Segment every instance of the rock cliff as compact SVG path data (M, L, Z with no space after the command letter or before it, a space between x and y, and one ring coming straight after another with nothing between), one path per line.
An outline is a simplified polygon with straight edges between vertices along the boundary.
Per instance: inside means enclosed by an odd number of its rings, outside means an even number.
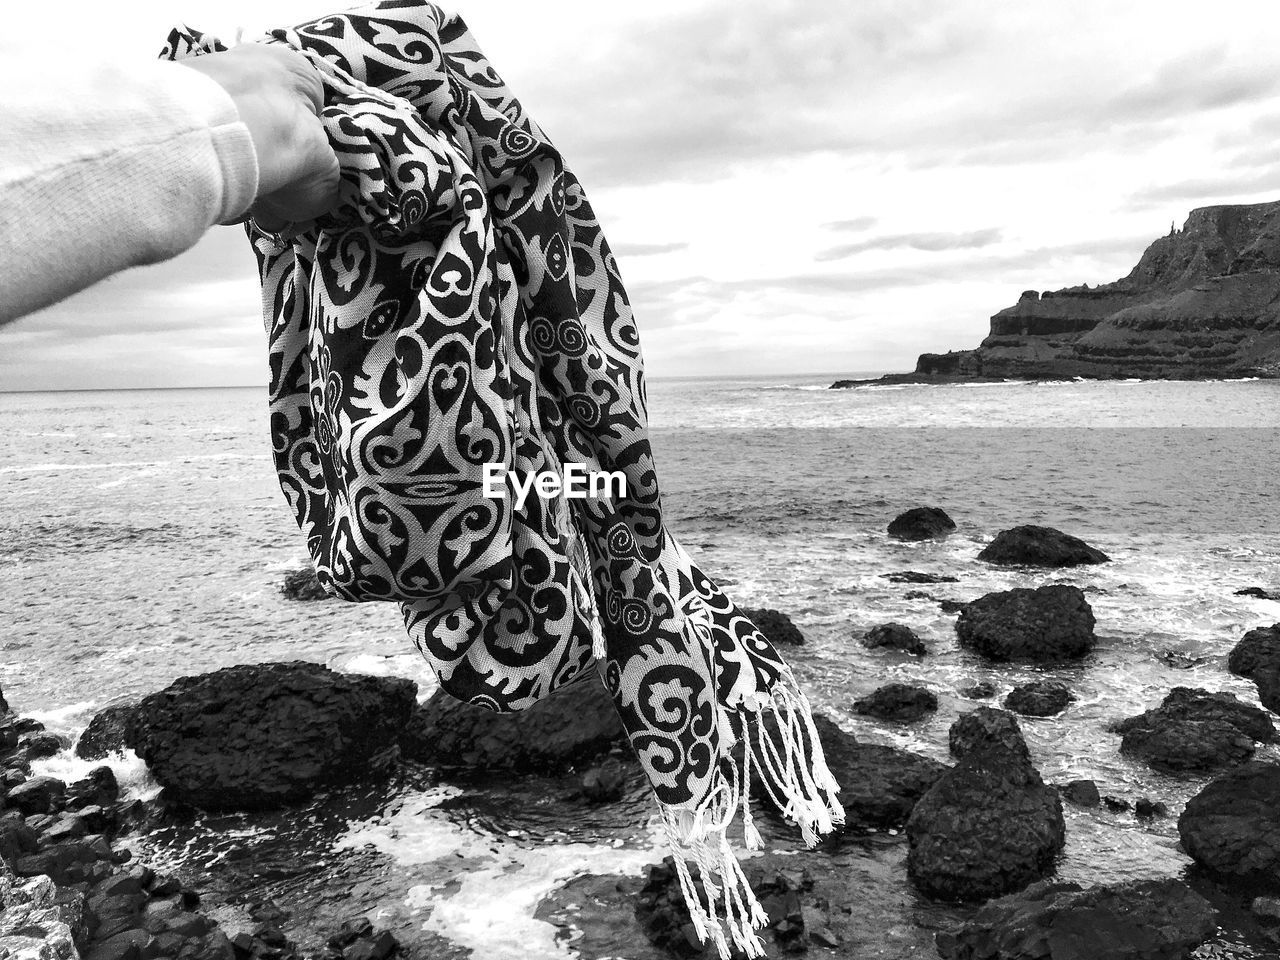
M1152 242L1127 277L1095 287L1084 285L1044 292L1026 291L1015 305L993 315L988 335L976 349L920 356L914 378L1130 378L1196 379L1250 376L1280 377L1280 203L1210 206L1192 210L1182 228Z

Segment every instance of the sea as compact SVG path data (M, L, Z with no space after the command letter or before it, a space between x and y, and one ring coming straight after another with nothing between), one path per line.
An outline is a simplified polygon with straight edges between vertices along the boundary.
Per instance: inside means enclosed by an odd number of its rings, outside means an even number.
M827 386L854 373L648 381L651 436L668 528L741 606L776 608L790 615L806 636L805 646L784 651L817 708L860 737L947 760L947 728L974 704L958 691L982 679L994 683L999 699L1016 684L1047 676L1067 681L1077 698L1060 717L1022 721L1038 767L1050 783L1092 777L1106 795L1163 800L1175 812L1204 782L1162 776L1121 756L1107 723L1157 704L1174 685L1224 689L1256 705L1254 687L1225 671L1225 655L1246 630L1280 621L1280 603L1235 594L1251 586L1280 587L1280 381L1155 382L1137 381ZM406 639L394 604L289 601L278 592L283 575L307 563L305 549L271 470L264 388L0 393L0 687L14 709L73 739L105 705L134 700L183 676L241 662L306 659L348 671L410 677L424 699L434 689L430 671ZM250 929L245 889L283 904L304 938L343 911L419 932L420 955L495 957L633 956L564 905L564 885L589 874L640 875L663 851L641 784L616 811L587 816L527 782L462 786L417 769L382 787L273 817L211 817L133 838L135 852L201 883L226 924ZM1087 660L1066 668L987 665L957 647L952 617L926 596L968 600L994 590L1058 582L1080 585L1095 611L1100 644ZM1128 813L1067 808L1067 844L1057 875L1086 884L1183 874L1191 861L1178 849L1174 817L1141 822ZM975 556L998 531L1023 523L1055 526L1107 552L1109 565L1036 573L989 567ZM853 702L885 682L923 683L940 698L936 716L907 726L855 715ZM942 507L957 523L955 534L937 542L903 543L886 537L893 516L917 504ZM909 624L931 649L920 658L863 650L857 638L886 620ZM136 755L110 758L126 794L150 798L159 789ZM39 771L72 779L92 766L65 753L37 764ZM892 584L883 574L905 569L957 577L956 583ZM939 920L903 886L903 916Z

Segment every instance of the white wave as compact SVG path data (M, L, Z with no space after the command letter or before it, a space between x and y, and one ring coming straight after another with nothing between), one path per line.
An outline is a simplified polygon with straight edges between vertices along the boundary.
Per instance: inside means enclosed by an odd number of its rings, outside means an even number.
M78 757L70 750L63 750L51 757L32 761L32 774L56 777L68 783L84 778L94 768L105 765L111 768L119 785L121 798L149 800L157 795L162 788L152 775L143 760L131 750L112 752L102 759L88 760Z

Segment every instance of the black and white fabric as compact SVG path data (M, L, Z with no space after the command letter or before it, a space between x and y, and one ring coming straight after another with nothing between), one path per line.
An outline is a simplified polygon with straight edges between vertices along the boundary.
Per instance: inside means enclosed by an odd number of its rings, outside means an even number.
M747 800L754 764L768 793L811 842L844 818L803 693L772 645L690 558L663 524L659 485L647 433L644 369L636 323L613 256L579 182L482 54L462 20L420 0L385 0L267 35L305 54L324 76L323 122L341 163L341 205L286 241L247 225L259 266L269 352L271 441L279 480L325 589L346 600L399 602L410 638L452 696L500 712L522 710L566 685L597 672L610 693L658 802L697 932L727 956L730 941L752 957L763 951L754 930L765 920L725 835L740 814L747 846L760 845ZM498 498L485 494L486 464L520 476L563 473L569 464L623 477L626 489L586 498L530 495L521 507L508 484ZM215 39L188 29L174 31L162 55L174 59L224 49ZM700 864L705 907L692 884L687 862Z

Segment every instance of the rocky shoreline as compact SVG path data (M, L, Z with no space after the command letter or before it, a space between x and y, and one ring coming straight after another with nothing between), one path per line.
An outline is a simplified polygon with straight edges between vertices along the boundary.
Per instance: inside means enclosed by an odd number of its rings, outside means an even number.
M1182 228L1152 242L1128 276L1109 284L1075 286L1053 291L1024 291L1017 304L991 316L989 335L975 349L921 354L914 372L867 380L839 380L832 388L898 384L1083 379L1166 379L1280 378L1280 313L1275 306L1280 289L1280 201L1260 204L1211 206L1192 210Z
M974 702L947 730L948 762L855 736L844 722L819 714L815 721L848 814L846 826L809 851L776 812L754 803L767 851L743 861L771 921L763 935L772 955L1117 960L1262 957L1280 954L1280 764L1273 761L1280 679L1280 624L1257 627L1238 639L1225 667L1253 682L1264 707L1197 687L1172 687L1162 701L1112 725L1115 749L1153 772L1151 795L1107 796L1093 780L1047 781L1018 717L1055 717L1073 703L1072 672L1087 668L1097 640L1088 593L1069 581L1072 570L1111 562L1104 552L1052 527L1022 526L1002 532L975 559L989 565L1056 571L1067 580L939 603L954 616L954 642L978 662L1036 664L1043 677L1017 686L994 706L995 686L981 682L956 692ZM400 804L416 791L448 783L464 806L480 798L541 808L557 832L624 836L649 809L647 795L610 700L598 683L577 684L518 716L501 716L457 703L438 691L420 703L411 680L338 673L306 660L233 666L181 679L135 703L114 705L98 712L74 745L7 711L0 722L4 791L0 831L0 956L118 958L467 957L472 950L422 935L420 914L384 912L415 881L447 892L452 881L413 875L396 887L375 851L334 856L323 842L302 862L252 863L218 880L138 862L125 839L204 830L271 824L305 839L325 802L346 818ZM540 897L534 913L585 958L710 957L695 938L668 863L652 862L644 873L579 873ZM1086 885L1055 877L1074 811L1101 810L1135 824L1172 823L1194 867L1182 874ZM129 748L164 788L154 800L122 799L109 764L69 783L33 773L33 764L70 750L93 763ZM936 694L922 686L892 681L850 705L850 712L906 728L937 710ZM937 637L926 644L908 623L882 623L851 639L849 649L876 658L928 658L937 654ZM919 508L894 519L889 536L912 542L949 537L957 525L938 508ZM762 609L749 614L779 644L804 644L803 629L782 611ZM1160 796L1160 777L1180 778L1200 787L1181 811ZM904 588L956 582L943 574L904 570L883 575ZM301 876L313 908L273 896ZM556 858L547 835L519 848ZM300 599L320 599L295 577L289 587ZM238 844L232 829L218 856L235 856ZM235 899L238 921L224 908Z

